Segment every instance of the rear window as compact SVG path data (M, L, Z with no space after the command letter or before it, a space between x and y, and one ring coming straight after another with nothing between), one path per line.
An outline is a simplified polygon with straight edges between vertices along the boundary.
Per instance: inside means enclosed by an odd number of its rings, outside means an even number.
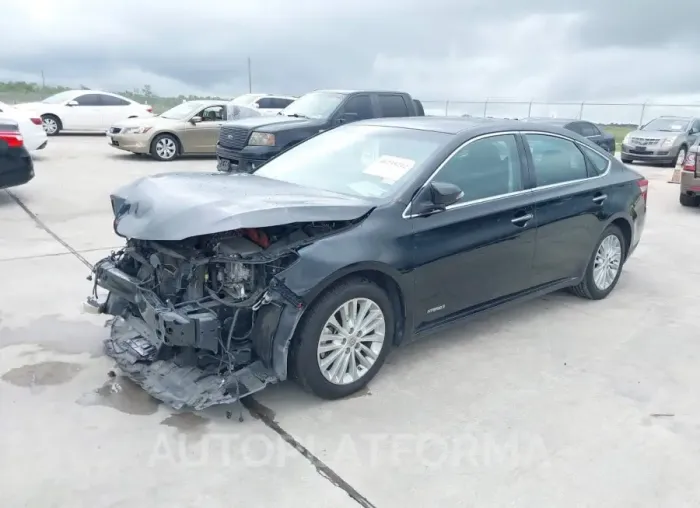
M587 147L582 145L579 145L582 150L591 163L595 172L599 175L603 174L607 170L610 163L606 157Z

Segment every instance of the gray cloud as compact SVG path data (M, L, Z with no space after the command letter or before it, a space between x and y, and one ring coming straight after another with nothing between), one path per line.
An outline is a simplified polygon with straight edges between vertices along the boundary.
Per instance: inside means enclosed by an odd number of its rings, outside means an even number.
M228 2L224 0L171 0L166 3L124 0L116 4L91 0L33 0L2 6L2 19L11 20L3 39L23 41L0 59L0 78L37 76L42 70L50 82L111 88L136 87L148 83L159 93L209 92L232 95L247 91L247 58L251 57L255 90L299 94L318 88L402 88L427 99L502 97L599 100L697 94L700 70L688 65L700 40L694 21L700 16L700 5L694 0L677 0L675 11L662 3L625 0L611 1L498 0L470 2L463 0L365 0L330 2L315 0L267 0L263 2Z

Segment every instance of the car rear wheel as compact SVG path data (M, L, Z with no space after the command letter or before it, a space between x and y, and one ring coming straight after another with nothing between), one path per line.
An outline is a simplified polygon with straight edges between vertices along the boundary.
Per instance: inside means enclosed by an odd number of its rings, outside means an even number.
M156 160L163 161L169 161L173 160L177 157L179 150L179 144L177 139L173 136L169 134L161 134L154 139L151 146L151 154Z
M343 282L326 293L309 311L299 329L293 344L290 359L290 365L293 377L304 389L324 399L335 399L351 395L365 386L376 374L384 362L392 344L394 332L394 316L392 303L385 291L364 277Z
M604 231L597 244L587 267L582 281L571 289L574 294L580 297L593 300L599 300L605 298L614 288L619 280L627 249L625 237L616 225L610 225Z
M682 206L689 207L693 207L698 206L698 198L695 196L689 196L685 194L680 194L679 199L679 201Z
M46 114L42 116L42 125L45 131L48 136L53 136L58 134L62 128L62 125L60 119L54 115Z

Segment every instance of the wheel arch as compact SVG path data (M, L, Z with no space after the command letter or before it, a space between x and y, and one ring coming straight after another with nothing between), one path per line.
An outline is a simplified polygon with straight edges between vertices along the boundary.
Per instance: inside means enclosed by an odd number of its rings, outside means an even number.
M333 273L325 278L303 297L305 303L304 308L291 329L275 335L273 341L275 350L284 352L283 358L272 358L274 370L282 379L286 379L289 368L289 352L292 342L305 318L309 309L329 291L336 286L354 278L365 278L376 284L386 292L392 304L394 316L395 335L392 342L394 346L402 343L407 334L412 318L410 311L409 294L406 287L401 285L399 272L387 265L377 262L364 262L347 266Z
M631 222L629 218L624 216L620 214L612 218L606 226L607 227L610 225L614 225L620 229L623 235L625 242L625 260L629 254L632 243L633 237L633 227Z

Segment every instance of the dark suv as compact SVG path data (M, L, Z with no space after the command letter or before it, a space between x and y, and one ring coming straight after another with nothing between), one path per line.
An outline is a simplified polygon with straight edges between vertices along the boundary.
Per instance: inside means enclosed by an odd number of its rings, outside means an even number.
M249 118L226 123L221 128L216 150L218 159L217 170L225 172L233 171L240 172L251 171L287 149L319 133L352 121L384 117L401 117L424 116L424 111L420 102L403 92L321 90L304 95L275 116Z

